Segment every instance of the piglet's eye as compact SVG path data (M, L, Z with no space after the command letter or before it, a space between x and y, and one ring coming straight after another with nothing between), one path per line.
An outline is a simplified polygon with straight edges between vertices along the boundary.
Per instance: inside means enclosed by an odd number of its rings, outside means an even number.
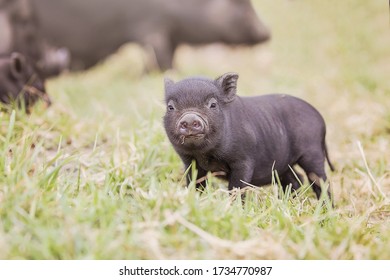
M210 109L215 109L217 106L217 100L216 100L213 98L209 101L208 106Z
M170 111L174 111L175 109L175 105L174 107L173 101L169 101L167 105L167 110Z

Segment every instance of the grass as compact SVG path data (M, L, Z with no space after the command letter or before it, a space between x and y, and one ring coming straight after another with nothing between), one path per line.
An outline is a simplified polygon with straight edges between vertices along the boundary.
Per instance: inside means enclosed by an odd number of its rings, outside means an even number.
M254 1L257 9L273 31L272 43L251 48L233 48L217 45L195 48L183 45L175 55L176 69L165 73L143 73L143 51L133 43L88 72L66 74L47 82L47 88L55 104L46 111L39 103L31 115L6 107L0 114L0 259L390 259L390 156L390 85L389 14L387 1L348 0L344 1L292 1L279 0L275 1ZM306 181L298 197L286 195L279 199L277 183L265 188L249 189L244 207L238 196L228 196L225 183L210 177L206 191L200 195L192 186L185 188L183 166L166 138L162 125L163 105L163 77L168 76L176 80L192 75L218 76L228 70L240 73L239 94L246 95L279 92L289 93L309 101L321 112L327 123L327 140L331 159L336 166L336 172L328 172L335 199L336 209L328 209L316 200Z

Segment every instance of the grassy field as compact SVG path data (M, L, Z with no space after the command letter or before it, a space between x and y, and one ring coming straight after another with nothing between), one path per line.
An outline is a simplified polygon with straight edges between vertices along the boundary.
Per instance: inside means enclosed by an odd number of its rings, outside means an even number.
M87 72L65 74L46 83L54 105L45 111L40 103L30 116L19 110L3 110L0 114L0 259L390 259L390 26L388 1L344 0L254 1L256 9L272 29L273 37L271 43L250 48L230 48L219 45L196 48L183 45L175 55L176 70L163 73L143 73L144 52L136 45L126 46L103 63ZM163 76L177 80L192 75L215 77L229 71L239 72L239 95L250 95L278 92L289 93L309 101L321 112L327 122L327 141L331 158L337 171L328 173L335 199L335 209L328 209L316 200L307 182L298 197L286 196L279 200L277 185L249 190L245 204L227 193L227 183L211 178L205 194L197 193L192 186L185 188L182 164L169 143L162 126L162 118L165 108L163 101Z

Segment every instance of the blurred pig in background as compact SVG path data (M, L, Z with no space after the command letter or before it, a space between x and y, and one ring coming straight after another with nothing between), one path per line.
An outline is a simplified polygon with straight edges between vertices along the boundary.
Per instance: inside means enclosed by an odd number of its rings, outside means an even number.
M128 42L137 42L153 52L155 65L162 70L172 68L172 63L175 50L181 44L185 43L195 45L219 42L231 45L253 45L264 42L270 39L270 31L259 18L249 0L81 0L30 0L32 4L41 28L42 34L49 43L58 46L63 46L69 49L72 60L71 69L85 69L94 65L114 52L122 45Z
M70 57L68 50L61 48L56 48L50 45L45 41L40 32L39 24L36 17L30 0L0 0L0 55L9 55L14 52L18 52L23 54L31 61L33 66L39 75L43 77L47 77L59 74L63 70L68 67Z
M30 112L31 107L40 99L48 106L51 105L51 101L45 90L44 81L36 72L33 66L23 54L14 52L10 55L0 55L0 102L7 104L11 104L15 102L20 106L24 105L27 112Z

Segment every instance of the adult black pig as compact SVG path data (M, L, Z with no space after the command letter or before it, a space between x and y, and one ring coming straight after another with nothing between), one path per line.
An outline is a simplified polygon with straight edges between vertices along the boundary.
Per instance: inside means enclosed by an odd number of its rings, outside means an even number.
M65 48L57 48L48 44L41 35L39 25L35 16L30 0L0 0L0 54L5 55L9 55L14 52L22 53L32 62L35 69L42 77L48 77L59 74L63 70L67 69L70 60L69 53Z
M234 73L228 73L214 80L199 78L189 78L176 83L168 79L165 80L165 95L167 110L164 119L164 126L169 139L184 163L186 170L194 160L198 171L197 179L204 177L208 171L222 173L221 177L229 181L228 190L245 187L245 182L258 186L265 185L271 183L273 169L277 171L284 191L287 185L291 184L293 190L299 189L302 176L292 167L297 164L306 172L318 199L321 195L321 182L327 180L324 165L325 158L333 171L333 167L329 161L325 141L325 122L317 110L303 100L285 94L275 94L253 97L240 97L236 95L238 75ZM191 181L190 171L186 183ZM330 190L326 191L330 199Z
M18 102L18 104L24 103L28 113L32 105L40 98L49 106L51 103L50 99L45 90L43 81L35 71L32 65L25 56L19 53L14 53L8 56L0 55L0 101L5 104L9 104L13 102Z
M159 67L163 70L171 68L174 53L177 46L183 43L194 44L204 44L216 42L237 45L252 45L266 41L270 38L270 31L258 18L249 0L108 0L32 0L44 36L54 45L67 47L71 53L73 69L90 67L114 52L122 45L128 42L136 42L153 49Z

